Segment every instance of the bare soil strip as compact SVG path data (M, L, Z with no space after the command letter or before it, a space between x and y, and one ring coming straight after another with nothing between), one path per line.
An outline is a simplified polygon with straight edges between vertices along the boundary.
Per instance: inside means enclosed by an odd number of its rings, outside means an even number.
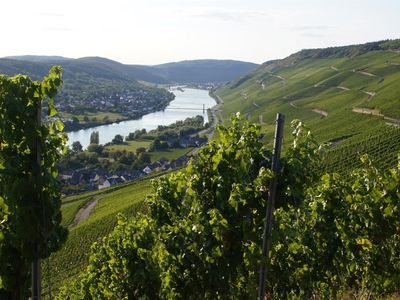
M357 71L357 73L368 76L372 77L376 77L377 75L370 73L362 71Z
M388 117L382 114L379 109L358 108L357 108L353 108L352 111L358 113L366 114L370 115L384 117L382 118L396 124L400 124L400 119L396 119L394 118Z
M278 78L284 81L288 80L282 76L274 74L271 74L270 76Z
M351 90L350 89L346 87L342 86L338 86L335 88L341 89L347 91Z
M77 226L77 225L86 220L87 220L91 213L94 208L98 202L99 199L101 199L101 196L98 196L89 201L79 210L75 216L74 220L71 225L71 227Z
M367 100L368 102L372 100L372 99L376 94L376 92L368 91L360 91L362 92L368 95L369 95L369 96Z
M330 66L331 69L335 71L339 71L338 68L334 67L335 66Z
M328 112L325 111L320 109L312 109L312 111L317 113L325 117L329 116L328 115Z

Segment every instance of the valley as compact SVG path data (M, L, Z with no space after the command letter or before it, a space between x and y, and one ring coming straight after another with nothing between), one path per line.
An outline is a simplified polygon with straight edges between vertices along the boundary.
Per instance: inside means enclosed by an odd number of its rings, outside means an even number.
M383 223L393 231L398 221L398 169L400 146L400 40L391 40L350 46L302 50L283 59L268 61L260 65L223 61L188 61L152 66L125 65L101 58L86 58L75 60L57 57L23 57L0 59L0 72L15 70L37 76L43 65L59 62L65 65L64 88L59 96L57 107L69 130L71 150L58 161L59 177L64 183L61 224L70 230L68 238L61 248L42 261L43 297L47 299L61 290L61 298L71 292L71 299L82 291L80 286L115 277L117 286L129 276L147 288L147 272L166 274L185 292L187 282L210 273L221 283L215 286L217 296L226 286L225 277L211 273L221 266L237 277L238 290L246 280L254 280L256 272L247 267L259 258L256 241L260 242L267 186L273 175L269 171L276 113L281 112L286 116L281 162L283 167L279 174L281 203L277 206L274 257L270 262L274 279L295 277L305 281L331 280L328 273L315 274L308 267L323 268L332 265L348 272L352 284L353 267L361 274L371 274L359 266L380 260L381 253L398 251L391 234L379 233L391 242L382 244L373 228ZM357 263L333 250L332 239L338 249L356 249ZM339 257L321 264L315 257L321 249ZM127 261L144 265L126 272ZM275 289L298 283L283 279ZM82 73L75 72L82 62L86 65ZM254 284L250 283L246 291L254 294ZM166 90L165 86L179 84L179 88ZM243 260L237 269L230 267L239 260ZM211 90L198 90L193 87L206 86ZM113 275L95 276L96 272ZM235 64L239 75L231 70ZM287 275L278 268L290 270ZM377 288L383 287L377 278ZM194 285L200 292L204 287ZM120 290L110 293L115 297ZM187 96L187 102L178 102ZM221 132L215 129L222 124Z

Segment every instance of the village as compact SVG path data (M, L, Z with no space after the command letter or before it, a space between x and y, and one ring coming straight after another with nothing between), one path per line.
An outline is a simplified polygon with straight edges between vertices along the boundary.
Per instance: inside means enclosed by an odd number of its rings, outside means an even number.
M100 190L106 188L133 181L153 173L159 173L174 170L185 166L191 158L187 155L185 155L173 160L169 160L162 158L152 163L145 166L142 170L122 171L117 171L113 173L101 168L91 171L84 168L73 170L69 170L59 174L59 178L64 186L74 187L67 190L63 189L64 195L70 195L95 190Z
M137 152L137 158L141 161L140 168L111 171L109 168L102 167L97 158L102 158L96 153L92 153L88 160L97 161L96 167L92 168L82 167L74 169L61 170L58 177L63 186L63 195L70 195L95 190L99 190L120 184L133 181L151 174L166 172L184 167L192 157L192 153L207 142L207 138L195 136L183 136L179 139L173 141L169 140L159 144L153 142L151 147L154 150L164 150L174 146L178 146L182 149L187 149L187 153L175 159L169 159L161 157L152 162L148 159L141 158L144 156L148 157L149 148L140 153ZM101 156L107 155L109 157L114 155L102 150ZM123 152L122 155L129 155L129 153ZM85 155L88 151L80 152ZM148 161L148 163L143 162Z
M91 127L102 124L107 124L112 122L138 118L148 113L164 109L174 98L174 94L162 89L125 89L127 90L109 93L96 91L91 93L83 93L78 96L68 92L61 93L55 107L60 114L56 118L64 122L66 131L77 130L83 128ZM119 115L118 120L112 120L107 116L97 117L88 115L96 113L113 113ZM43 112L44 122L52 121L55 119L47 116ZM43 109L46 110L45 106Z

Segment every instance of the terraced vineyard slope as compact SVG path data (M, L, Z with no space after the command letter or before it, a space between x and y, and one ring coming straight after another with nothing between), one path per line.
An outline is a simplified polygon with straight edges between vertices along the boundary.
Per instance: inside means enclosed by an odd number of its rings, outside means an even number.
M272 135L275 114L279 111L285 113L287 122L293 119L300 119L307 124L320 142L332 142L339 143L345 140L350 140L371 131L378 126L400 126L400 40L391 40L352 46L309 50L303 50L284 59L266 62L260 67L247 75L236 80L232 81L216 92L224 101L222 109L225 120L232 114L238 111L247 115L251 121L261 123L267 135ZM289 126L286 126L286 145L290 140Z

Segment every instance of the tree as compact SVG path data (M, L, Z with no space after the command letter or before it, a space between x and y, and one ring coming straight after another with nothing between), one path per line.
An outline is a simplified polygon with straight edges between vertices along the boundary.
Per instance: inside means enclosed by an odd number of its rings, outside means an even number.
M0 242L0 299L28 299L31 268L31 263L38 258L47 258L51 252L57 250L66 238L67 230L61 226L60 201L60 186L56 179L57 173L55 163L65 149L66 136L61 133L64 124L59 120L51 123L39 124L38 119L40 115L42 103L47 103L49 117L55 116L56 112L53 104L53 100L61 83L61 67L53 67L42 82L31 80L28 76L18 75L11 78L0 75L0 198L4 200L7 210L6 228L0 235L5 238Z
M95 131L91 133L90 140L90 144L99 144L99 132L97 131Z
M146 152L146 148L144 147L138 147L135 152L136 152L137 157L138 156L142 153Z
M79 141L75 141L72 145L72 150L76 153L80 152L84 149L83 148L80 142Z
M74 126L80 125L79 124L80 122L78 118L74 116L73 118L72 116L72 122Z
M122 144L124 143L124 139L122 135L118 134L117 134L112 141L112 143L118 145L118 144Z
M95 152L99 154L103 153L104 147L103 145L94 144L90 144L87 149L90 152Z

